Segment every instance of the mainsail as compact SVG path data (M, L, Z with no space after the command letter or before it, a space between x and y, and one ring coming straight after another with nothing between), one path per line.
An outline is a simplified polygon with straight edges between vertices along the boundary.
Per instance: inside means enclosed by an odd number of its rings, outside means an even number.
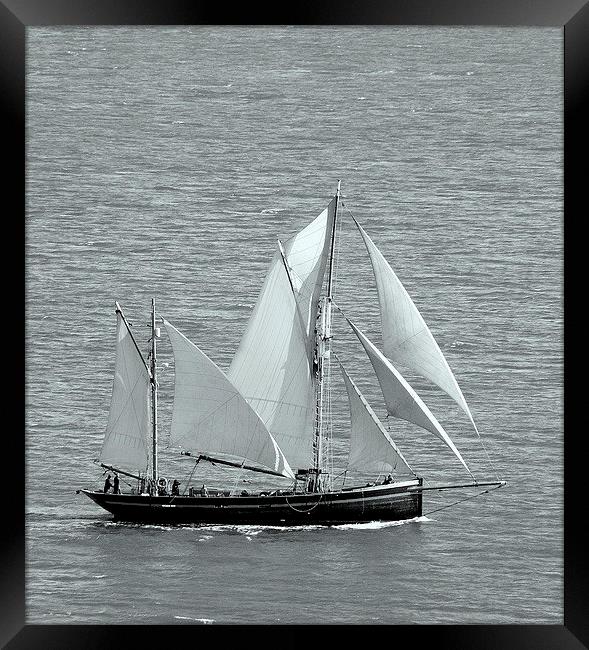
M400 475L408 474L415 475L403 455L362 394L343 366L340 361L340 368L347 391L351 420L350 449L349 454L348 467L383 473L393 471Z
M371 260L377 287L382 323L383 349L386 356L396 364L407 366L439 387L453 399L467 415L476 429L472 415L460 388L443 354L423 318L411 298L385 258L358 222L354 220L363 238Z
M415 424L420 427L433 433L438 437L450 448L470 474L469 469L453 442L426 405L393 365L351 321L346 319L362 344L373 366L383 394L388 413L393 416Z
M293 468L308 468L312 462L312 436L315 405L312 359L315 323L319 295L324 276L329 241L327 234L331 232L336 204L334 198L325 210L304 229L284 244L284 259L279 250L274 256L260 294L228 372L228 377L253 407L278 443Z
M117 303L116 360L110 411L100 458L101 462L145 472L149 464L149 452L151 444L150 421L150 373Z
M234 385L209 357L166 320L162 319L172 345L175 363L175 394L170 437L172 444L197 452L227 455L243 461L253 462L292 479L294 475L280 448L258 415Z

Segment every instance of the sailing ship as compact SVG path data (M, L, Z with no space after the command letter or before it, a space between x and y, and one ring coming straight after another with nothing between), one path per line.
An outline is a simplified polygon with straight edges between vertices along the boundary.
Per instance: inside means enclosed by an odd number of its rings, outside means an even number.
M342 206L340 182L326 208L306 227L283 244L280 240L243 336L226 372L164 317L158 316L152 298L150 352L144 356L119 303L114 303L117 321L115 374L110 411L99 461L102 468L137 480L128 492L78 489L120 521L210 524L330 525L361 522L406 520L422 516L422 494L427 490L503 486L504 480L477 481L453 441L397 367L404 365L438 387L457 403L479 435L471 411L443 354L415 304L371 238L352 215L371 262L378 293L382 330L381 351L334 302L336 235ZM332 329L334 309L338 311L361 344L378 380L387 414L430 432L449 448L470 478L464 483L430 486L415 472L336 354ZM158 462L158 382L157 343L164 325L174 356L174 397L169 444L195 461L191 477L200 462L270 475L283 487L256 491L186 487L181 491L161 474ZM351 418L347 469L372 473L376 480L358 485L336 487L333 465L331 410L332 369L341 371Z

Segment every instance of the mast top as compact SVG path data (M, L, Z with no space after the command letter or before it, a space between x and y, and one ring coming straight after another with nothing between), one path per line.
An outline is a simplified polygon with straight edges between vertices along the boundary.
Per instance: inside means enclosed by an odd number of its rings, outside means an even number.
M335 197L335 202L334 215L332 224L332 228L330 236L329 264L328 269L327 297L330 302L332 298L333 288L333 278L334 256L336 232L336 225L338 206L340 195L341 180L338 180L337 189ZM329 323L328 325L328 331L329 329Z

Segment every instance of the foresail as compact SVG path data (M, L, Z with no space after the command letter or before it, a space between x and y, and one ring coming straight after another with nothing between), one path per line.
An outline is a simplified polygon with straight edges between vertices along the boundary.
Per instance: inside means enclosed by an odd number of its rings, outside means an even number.
M175 392L171 431L171 444L196 452L227 455L261 465L290 478L295 477L279 446L258 415L240 392L210 358L167 321L162 319L172 345L175 364Z
M355 222L363 238L371 260L378 292L382 324L383 350L386 356L397 364L406 366L434 383L449 395L463 410L476 428L472 415L460 388L443 354L423 318L402 284L382 254L361 226Z
M120 312L117 311L116 352L115 372L109 416L100 458L101 462L139 471L146 471L148 467L151 441L150 422L150 375L145 363Z
M327 233L331 232L335 204L333 200L326 209L309 225L285 243L285 256L289 269L287 273L281 253L277 252L272 260L260 294L227 375L256 411L276 440L293 468L308 468L312 462L312 437L315 400L313 381L312 352L318 298L324 275L328 245Z
M398 475L415 475L403 455L366 400L343 366L340 361L340 367L347 391L351 420L350 447L348 466L367 471L378 473L394 472Z
M433 433L438 437L450 448L469 473L471 472L453 442L422 400L392 364L351 321L347 319L350 325L362 344L376 373L384 398L388 413L393 416L415 424L420 427Z

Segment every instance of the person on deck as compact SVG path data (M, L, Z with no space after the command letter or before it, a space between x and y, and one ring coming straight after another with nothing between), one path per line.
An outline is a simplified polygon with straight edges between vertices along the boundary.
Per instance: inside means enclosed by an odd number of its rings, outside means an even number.
M385 479L384 478L383 484L389 484L393 482L393 479L392 474L389 473Z
M121 494L121 491L119 485L120 483L119 478L117 473L114 474L113 487L113 494Z
M172 496L179 496L179 486L180 484L178 480L174 480L172 486L171 492Z
M104 493L108 493L109 491L112 487L111 479L111 475L109 474L108 473L104 486Z

